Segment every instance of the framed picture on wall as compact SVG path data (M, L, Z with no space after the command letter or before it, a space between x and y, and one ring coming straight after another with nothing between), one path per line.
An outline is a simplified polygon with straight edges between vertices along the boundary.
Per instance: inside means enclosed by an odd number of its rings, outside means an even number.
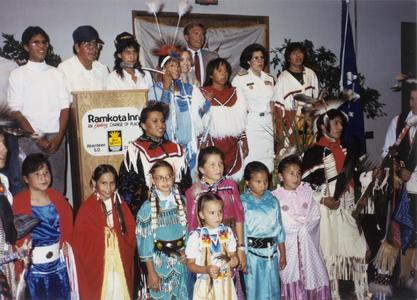
M205 5L216 5L218 4L218 0L196 0L195 2L196 4Z
M190 23L201 23L206 29L206 35L204 48L210 51L217 52L219 56L228 60L232 67L234 75L240 70L239 61L241 53L245 47L253 43L258 43L262 45L269 51L269 16L249 16L217 14L188 14L181 19L180 27L177 33L177 42L186 47L186 44L183 33L183 28ZM145 11L132 11L132 15L133 31L141 47L140 56L140 60L143 65L147 67L156 67L158 57L153 56L152 50L160 39L154 16ZM179 16L175 13L159 13L158 18L163 38L168 40L176 35L176 26ZM267 73L270 65L266 65Z

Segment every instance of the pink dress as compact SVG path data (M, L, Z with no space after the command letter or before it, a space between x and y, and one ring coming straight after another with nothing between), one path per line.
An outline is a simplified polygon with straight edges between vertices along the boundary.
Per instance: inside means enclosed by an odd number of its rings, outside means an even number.
M320 221L320 212L318 204L313 199L313 191L309 185L302 182L295 191L286 191L283 187L279 187L271 193L278 199L281 209L282 222L285 229L285 233L286 237L285 241L287 265L285 269L280 271L281 287L281 299L296 300L324 300L331 299L328 276L320 246L320 233L319 229Z
M210 185L202 181L194 184L186 191L187 211L187 218L190 232L194 230L198 227L197 210L197 199L200 194L210 191L218 194L222 199L224 203L224 212L223 223L228 226L230 226L236 234L234 224L244 222L244 210L241 202L239 190L237 184L233 181L225 178L221 178L212 185Z

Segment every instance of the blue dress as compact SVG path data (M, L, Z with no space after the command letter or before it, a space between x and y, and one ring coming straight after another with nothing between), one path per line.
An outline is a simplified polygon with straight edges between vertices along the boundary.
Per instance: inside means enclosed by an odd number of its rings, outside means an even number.
M248 271L245 275L246 295L248 300L260 299L265 300L273 299L275 300L280 298L279 265L279 253L277 250L277 244L285 242L285 233L281 219L280 207L277 199L272 195L270 191L266 191L261 199L256 198L249 192L242 194L241 199L244 209L245 222L244 229ZM248 237L257 238L275 238L275 243L269 248L253 248L248 245Z
M28 270L26 278L27 288L31 299L51 299L55 300L62 299L70 299L71 292L70 287L69 280L65 263L59 258L54 261L46 263L35 264L33 263ZM58 213L54 205L51 202L49 205L43 206L32 206L32 216L40 220L40 222L32 231L32 244L33 248L52 245L59 242L60 238L60 221Z
M149 100L155 100L163 102L169 106L169 114L166 123L166 133L167 139L180 145L184 148L189 167L194 175L197 163L197 136L201 133L202 127L202 122L201 117L210 109L210 102L205 100L201 93L190 84L177 80L175 82L179 88L174 94L172 90L168 91L164 91L161 82L154 84L149 90L148 96Z
M170 241L181 239L184 231L177 213L177 206L173 198L163 199L159 199L160 212L158 218L155 238L151 226L151 204L149 200L144 203L137 215L137 221L136 234L138 249L141 261L145 262L151 260L153 260L155 270L160 278L160 282L161 290L157 292L150 290L151 299L162 299L169 300L175 297L175 299L188 299L187 284L187 269L185 263L180 263L180 257L175 255L169 256L163 252L154 250L154 244L155 240ZM189 231L185 228L185 232Z

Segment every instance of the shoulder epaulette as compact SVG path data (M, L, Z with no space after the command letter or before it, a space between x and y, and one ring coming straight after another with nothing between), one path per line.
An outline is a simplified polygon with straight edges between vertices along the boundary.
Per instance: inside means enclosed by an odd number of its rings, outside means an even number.
M248 71L243 69L239 71L238 74L240 76L247 75L248 73Z
M275 78L272 74L268 73L265 72L265 74L271 77L275 86L276 82Z

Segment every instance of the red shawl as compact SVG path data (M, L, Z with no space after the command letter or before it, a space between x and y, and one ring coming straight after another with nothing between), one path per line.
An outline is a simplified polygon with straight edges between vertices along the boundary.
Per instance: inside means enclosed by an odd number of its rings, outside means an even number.
M342 147L340 143L340 140L338 139L334 141L330 141L329 139L324 136L322 136L318 142L317 143L317 144L327 148L330 149L335 159L336 169L338 173L342 170L344 164L345 156L344 151L343 153Z
M61 234L60 239L61 246L63 242L70 242L72 238L73 228L73 218L72 209L65 199L62 194L53 188L49 188L47 191L48 196L51 202L55 207L59 216L60 220L60 230ZM13 211L14 215L23 214L32 215L32 211L30 199L30 193L29 189L25 189L19 193L14 197L13 206ZM16 262L16 274L18 275L23 269L23 262ZM25 239L30 239L31 235L30 234L16 242L16 246L21 247Z
M101 202L97 201L95 195L91 195L82 205L77 215L73 237L73 246L77 269L80 294L81 299L90 300L100 299L104 274L104 257L105 253L104 230L106 222ZM120 253L130 294L132 297L133 289L133 261L136 244L135 239L135 221L127 205L123 201L121 205L125 221L127 231L127 235L123 236L120 229L120 225L114 205L113 206L113 214L114 230L118 239Z

